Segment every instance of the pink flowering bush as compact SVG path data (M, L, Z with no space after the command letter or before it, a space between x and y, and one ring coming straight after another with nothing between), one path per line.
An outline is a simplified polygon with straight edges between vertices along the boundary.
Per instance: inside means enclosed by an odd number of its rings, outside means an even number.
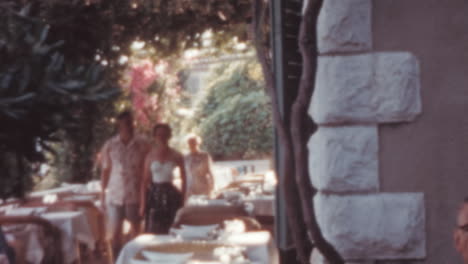
M133 108L137 122L144 126L148 126L150 121L148 115L148 106L152 106L153 109L157 107L157 98L151 97L148 96L148 87L156 80L157 76L156 71L155 73L153 62L146 60L142 62L133 66L130 73L131 83L130 81L129 90L130 94Z
M128 85L125 88L130 100L132 110L133 110L138 127L144 131L149 131L154 124L158 122L176 122L177 118L175 115L176 109L180 107L181 97L181 87L175 70L169 70L169 64L165 61L161 61L156 64L149 60L146 60L132 65L128 72L127 81Z

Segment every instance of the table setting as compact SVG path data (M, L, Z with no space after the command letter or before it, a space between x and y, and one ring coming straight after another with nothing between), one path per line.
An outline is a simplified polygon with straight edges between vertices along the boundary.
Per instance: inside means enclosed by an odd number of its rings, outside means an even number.
M274 195L269 193L263 192L257 185L253 185L247 191L234 188L219 190L215 195L214 199L204 195L191 196L187 201L187 205L198 206L210 206L223 205L230 206L228 205L243 206L251 216L274 216ZM246 186L243 188L249 188Z
M62 251L68 253L64 255L65 259L65 263L70 263L79 258L78 243L85 244L89 250L94 250L96 239L92 231L86 215L82 212L78 211L61 211L57 212L50 212L39 215L50 222L60 230L62 235Z
M90 251L94 250L96 241L95 234L91 231L91 226L85 214L80 211L68 211L48 212L45 207L31 208L20 208L15 208L10 211L6 211L3 217L19 217L26 221L23 223L2 225L2 229L13 244L18 245L17 249L22 255L26 256L27 263L41 263L44 256L45 246L43 240L46 235L42 229L34 221L28 222L27 219L39 218L48 222L59 230L61 240L60 249L64 257L64 263L71 263L80 258L79 244L84 244Z
M9 225L2 228L7 240L16 252L21 252L24 254L17 254L17 263L24 263L39 264L44 259L45 255L44 234L39 226L30 224L25 225L17 224L15 225Z
M224 221L221 225L181 225L176 228L172 228L169 235L158 235L144 234L139 236L125 245L117 259L116 264L147 264L154 263L163 264L167 263L180 264L224 263L237 264L270 263L270 251L271 236L269 232L264 231L250 232L246 232L243 221L239 220Z
M4 215L9 216L24 216L35 215L39 215L46 212L47 211L47 207L43 206L39 206L37 207L13 207L8 209L4 211Z
M21 257L19 263L31 263L35 264L44 263L47 251L52 251L49 249L51 241L47 237L52 235L44 231L43 222L46 222L58 230L55 232L60 234L60 244L56 245L54 250L60 250L63 259L61 263L80 263L81 255L81 248L91 252L96 248L96 244L103 236L104 224L102 214L93 204L97 195L85 191L82 185L73 184L75 185L64 186L54 189L45 191L37 192L23 200L16 203L5 204L0 207L1 227L9 239L9 243L16 245L15 250ZM17 220L22 220L16 224ZM84 248L79 246L84 244Z

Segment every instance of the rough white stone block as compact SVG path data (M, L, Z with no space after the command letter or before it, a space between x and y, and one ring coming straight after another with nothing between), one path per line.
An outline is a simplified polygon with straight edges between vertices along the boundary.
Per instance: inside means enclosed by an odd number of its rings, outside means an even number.
M325 56L319 57L316 84L309 111L314 120L319 124L368 123L379 123L412 121L422 110L420 94L419 65L417 60L411 53L403 52L385 52L346 56Z
M366 51L371 49L372 45L371 14L371 0L325 0L318 18L317 32L318 40L318 48L320 53L358 51Z
M378 135L377 126L340 126L338 127L319 127L318 131L312 136L309 142L309 170L312 184L320 191L337 192L356 192L377 191L379 187L378 167Z
M346 260L377 259L420 259L425 257L425 229L424 198L422 193L388 193L365 195L356 195L342 196L319 193L315 197L314 202L316 210L317 220L325 238L339 251Z

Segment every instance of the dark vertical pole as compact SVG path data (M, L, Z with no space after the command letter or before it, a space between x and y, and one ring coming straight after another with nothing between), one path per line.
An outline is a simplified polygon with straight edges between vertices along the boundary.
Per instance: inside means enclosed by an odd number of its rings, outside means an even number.
M289 126L290 108L297 93L298 85L286 85L285 81L287 78L286 74L287 60L284 51L285 28L284 27L284 4L285 0L272 0L270 9L271 27L271 44L273 55L273 66L275 86L277 90L278 98L278 102L281 114L286 126ZM275 235L277 246L280 251L280 257L281 263L295 264L296 258L296 254L292 237L289 231L285 200L281 191L277 188L276 192L275 217ZM275 165L278 179L287 176L280 173L283 171L282 165L279 161L284 159L284 152L278 142L277 136L275 139Z

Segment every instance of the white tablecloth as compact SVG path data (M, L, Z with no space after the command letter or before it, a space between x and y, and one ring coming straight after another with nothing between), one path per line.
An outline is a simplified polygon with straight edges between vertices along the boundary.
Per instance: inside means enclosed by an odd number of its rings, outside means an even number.
M65 263L70 263L77 259L78 255L78 243L82 243L92 250L95 248L95 243L99 234L92 227L87 211L67 211L65 212L55 212L43 213L39 216L45 219L55 226L61 231L62 247L61 249L63 254ZM19 256L29 263L38 264L42 261L45 253L41 241L42 233L45 237L49 234L43 234L39 226L32 224L21 224L19 225L9 225L3 228L6 234L17 247L15 249L23 256ZM43 210L43 207L39 207L27 208L22 207L12 209L6 212L7 215L29 215Z
M115 264L130 264L130 260L141 250L146 247L152 245L167 242L174 240L174 237L167 235L160 235L144 234L137 237L126 244L122 249L117 259Z
M76 185L69 185L52 189L45 190L41 191L33 192L28 196L30 197L42 197L48 195L57 194L67 192L74 192L82 188L80 185L74 184Z
M225 242L231 243L235 245L244 246L247 248L246 253L249 260L256 263L269 264L276 263L275 256L272 251L273 251L273 245L270 233L266 231L259 231L257 232L249 232L237 234L232 234L225 238Z
M17 254L16 258L18 263L22 263L39 264L43 260L45 253L43 246L40 240L40 235L41 231L39 226L31 224L24 225L8 225L2 229L6 235L7 239L11 246L13 246Z
M227 205L225 206L231 205L231 203L224 199L209 199L205 196L195 196L196 195L189 197L189 199L187 201L187 205L202 206L208 206Z
M22 216L35 215L43 213L47 210L47 207L20 207L16 208L12 208L5 211L5 215L10 216Z
M222 240L213 242L227 243L246 247L246 252L247 256L252 262L266 264L277 263L277 260L270 233L264 231L259 232L250 232L239 234L231 235ZM157 244L166 243L176 239L169 235L158 235L144 234L127 243L122 249L115 264L130 264L130 261L139 251L148 246Z
M50 222L55 226L60 229L62 236L62 249L65 263L70 263L77 259L79 255L78 250L78 242L85 244L89 249L94 250L95 246L95 238L92 232L86 215L82 212L69 211L71 212L54 212L42 214L41 216Z
M275 199L273 195L267 195L259 194L252 196L245 196L239 195L238 200L234 200L231 202L225 199L209 199L205 196L193 196L188 199L187 204L189 205L204 206L227 205L239 203L245 204L247 209L252 215L257 216L274 216L274 199ZM240 192L231 192L235 193L242 194Z
M63 200L66 201L89 201L93 202L93 201L97 200L97 199L96 195L90 194L75 194L77 195L72 195L64 198Z
M253 206L253 214L259 216L274 216L274 196L272 195L258 195L254 196L249 196L244 198L243 201L246 203L251 203Z

